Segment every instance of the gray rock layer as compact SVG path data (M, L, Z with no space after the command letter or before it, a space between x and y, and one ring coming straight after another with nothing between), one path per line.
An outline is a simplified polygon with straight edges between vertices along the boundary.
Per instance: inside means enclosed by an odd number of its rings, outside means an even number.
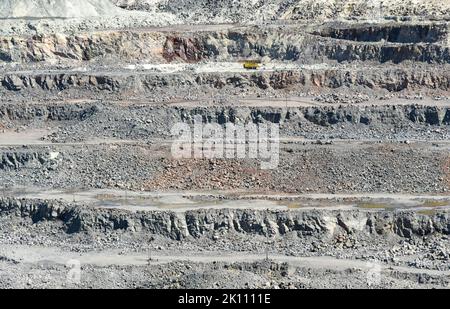
M277 235L282 236L291 233L296 233L300 236L314 235L319 236L333 235L337 232L344 232L348 234L354 234L363 233L371 235L385 235L393 234L403 237L424 236L440 233L446 235L450 234L450 217L448 212L438 212L431 216L410 212L373 212L351 211L315 210L295 210L287 211L222 209L187 211L183 213L177 213L169 211L158 211L134 212L76 206L54 201L1 198L0 203L0 216L11 216L30 219L36 224L43 221L57 222L62 223L67 233L76 233L93 231L110 232L116 230L122 230L126 232L145 232L173 239L180 240L189 237L199 238L204 236L211 237L216 233L242 233L250 235Z

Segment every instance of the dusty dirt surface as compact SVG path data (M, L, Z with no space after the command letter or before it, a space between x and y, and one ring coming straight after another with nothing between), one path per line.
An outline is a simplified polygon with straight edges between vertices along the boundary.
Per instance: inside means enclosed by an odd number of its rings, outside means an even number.
M61 1L55 6L47 7L47 1L1 1L0 15L0 288L450 288L450 152L450 5L443 1L363 1L297 0L243 1L165 0ZM276 168L264 169L262 158L176 158L172 148L177 139L172 131L175 123L194 126L197 121L224 129L229 125L275 125L280 129ZM252 71L243 67L247 60L258 60L259 66Z

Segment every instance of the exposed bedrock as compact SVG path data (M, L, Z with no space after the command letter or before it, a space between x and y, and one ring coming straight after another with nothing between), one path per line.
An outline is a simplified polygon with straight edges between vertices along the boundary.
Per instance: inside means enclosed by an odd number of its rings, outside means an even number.
M371 61L376 63L413 61L431 63L450 63L448 36L448 26L444 24L426 24L422 25L404 24L369 25L331 27L319 25L315 27L277 28L259 29L254 27L215 31L191 32L138 31L128 30L73 34L41 34L28 37L0 37L0 62L36 62L60 60L68 60L89 61L108 58L129 61L143 60L158 63L169 61L197 62L206 59L211 60L228 61L248 57L267 57L273 60L285 60L307 62L344 61Z
M165 35L157 32L153 32L111 31L113 32L95 33L89 33L73 35L60 34L38 35L30 37L0 37L0 61L9 62L37 62L46 61L54 59L61 59L87 61L108 56L115 56L125 60L149 58L155 61L162 60L162 48L166 40Z
M313 35L306 33L310 30L270 31L263 32L253 31L232 31L203 34L202 41L204 42L202 50L207 51L206 55L219 59L225 59L235 57L251 57L257 56L280 60L288 60L306 62L326 62L331 60L340 62L353 61L369 61L377 63L412 61L432 63L446 63L450 62L449 50L447 41L446 26L441 26L434 35L431 30L427 33L419 27L413 35L414 27L406 27L400 26L391 28L385 27L384 34L381 29L380 39L374 36L372 27L368 26L368 28L358 29L351 28L346 31L333 28L324 30L323 34L311 31ZM394 31L400 32L395 36Z
M329 106L289 107L254 107L234 106L188 107L156 105L150 106L143 105L130 107L118 107L99 103L88 103L84 104L30 104L20 107L16 104L0 104L0 120L14 124L37 120L64 124L66 122L76 121L90 123L98 122L123 124L128 121L130 126L145 125L148 130L168 127L166 123L182 122L193 124L195 116L201 116L203 123L216 123L222 125L228 123L242 124L271 122L278 123L282 126L288 126L301 128L305 124L321 127L331 127L344 124L355 125L372 125L403 126L405 130L417 125L441 126L445 127L450 125L450 108L445 106L408 105L378 106L347 106L343 105ZM120 134L120 126L111 126L117 129Z
M445 126L450 124L450 109L446 107L410 105L406 106L371 106L367 107L343 106L310 107L288 108L264 107L235 107L225 108L221 107L211 108L204 108L200 107L192 108L175 108L181 121L191 123L196 115L202 116L205 123L215 123L224 124L228 122L237 123L259 123L266 122L279 123L283 125L301 125L302 122L308 122L320 126L326 127L346 123L350 124L377 125L394 125L403 123L418 124L425 124L439 126Z
M439 212L431 216L419 214L414 212L378 212L311 210L272 211L268 210L241 210L231 209L187 211L183 213L164 211L131 212L122 210L112 210L70 205L55 201L51 202L40 200L23 200L7 198L1 198L0 203L0 216L12 216L30 219L35 224L45 221L61 223L67 233L76 233L92 231L110 232L116 230L122 230L126 232L142 231L173 239L211 237L216 233L241 233L251 235L277 235L281 236L294 233L301 237L310 235L323 236L332 235L336 233L382 235L394 234L403 237L426 236L438 233L446 235L450 234L450 215L446 212Z
M28 152L3 152L0 156L0 170L17 170L21 168L36 169L42 169L53 170L57 168L58 162L56 159L58 158L59 154L58 152L48 152L44 153Z
M187 90L197 90L245 89L258 91L271 89L276 90L283 89L297 91L324 88L334 89L342 87L355 87L360 86L370 90L385 90L391 92L398 92L404 90L424 89L446 91L450 90L450 72L446 66L426 70L418 68L414 70L406 68L372 68L368 72L367 68L355 69L314 69L275 71L271 72L237 73L224 72L220 73L191 73L163 74L146 73L132 74L125 72L121 74L97 73L93 74L72 72L62 73L6 73L0 74L0 92L19 92L38 94L73 90L80 91L102 91L103 94L133 91L133 93L151 93L162 89L178 91Z
M184 122L193 125L195 117L201 116L203 122L224 125L228 123L240 124L279 123L281 136L296 136L311 139L384 139L391 140L424 139L447 140L450 133L450 108L443 106L402 105L386 106L348 106L344 105L313 107L253 107L233 106L189 107L157 105L145 105L119 108L109 104L92 103L83 105L59 104L31 104L22 109L15 104L0 105L0 122L3 128L14 129L23 126L54 128L53 132L45 137L46 140L56 142L77 142L95 139L115 139L149 141L153 138L170 137L173 123Z
M47 121L82 121L92 116L99 111L99 106L90 104L58 104L36 105L37 104L29 105L4 104L0 106L0 119L12 121L23 121L39 119Z
M348 27L345 26L341 27L327 28L315 33L325 37L329 37L337 39L350 40L362 42L378 42L383 40L387 42L398 43L435 43L446 39L448 31L448 26L445 24L406 24L402 25L398 24L384 25L368 25Z

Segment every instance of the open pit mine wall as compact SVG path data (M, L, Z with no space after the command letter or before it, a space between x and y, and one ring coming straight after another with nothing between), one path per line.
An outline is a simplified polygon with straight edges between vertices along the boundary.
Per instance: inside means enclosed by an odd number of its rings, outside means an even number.
M35 94L51 91L56 92L73 90L77 91L100 91L105 95L109 93L114 94L130 91L142 93L151 93L163 88L169 90L209 89L214 90L240 88L244 89L263 90L272 89L276 90L283 89L295 90L321 88L335 89L341 87L363 86L373 90L379 89L394 92L405 90L424 89L446 91L450 90L450 72L444 67L436 67L432 69L418 68L413 70L396 68L374 69L368 72L365 68L352 70L340 69L330 69L282 71L249 73L196 73L164 74L145 73L135 74L124 72L118 75L79 73L74 72L60 73L0 73L0 92L10 93L20 92Z
M428 63L450 63L450 43L448 25L442 24L414 25L372 25L334 28L317 26L311 29L270 29L263 31L256 28L191 33L130 31L115 31L96 33L74 34L41 34L28 37L0 37L0 62L16 62L20 63L65 60L89 61L108 58L132 62L143 60L157 63L177 61L194 63L203 60L233 61L233 59L254 56L267 57L273 60L285 60L298 61L306 63L321 62L369 61L378 63L412 61Z
M34 224L44 221L60 223L67 233L76 233L93 231L110 232L120 230L127 232L146 232L177 240L188 238L213 237L214 233L239 233L251 235L276 235L281 236L291 233L295 233L299 236L317 235L326 237L336 233L381 235L394 234L403 237L424 236L438 233L446 235L450 234L450 217L448 212L438 212L433 215L423 215L413 212L385 212L310 210L295 210L287 211L220 209L208 210L196 210L179 213L163 211L131 212L117 209L113 210L71 205L63 202L6 198L0 198L0 216L7 216L31 220Z
M141 107L143 112L150 108L153 114L164 114L166 118L175 121L193 124L195 116L200 115L205 123L217 123L222 125L230 122L238 124L269 122L295 126L304 123L310 123L324 127L346 123L367 125L371 124L380 125L392 125L398 123L409 123L413 125L424 125L445 126L450 125L450 108L446 107L410 105L402 106L373 106L369 107L345 106L299 107L280 108L276 107L171 107L163 106ZM47 121L82 121L102 115L103 111L107 106L100 104L73 104L27 105L25 109L14 104L6 104L0 105L0 119L3 123L38 120Z

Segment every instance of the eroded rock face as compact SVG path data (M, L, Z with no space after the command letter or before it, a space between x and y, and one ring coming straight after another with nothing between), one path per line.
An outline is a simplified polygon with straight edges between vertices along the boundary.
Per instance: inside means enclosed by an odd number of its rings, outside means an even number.
M450 215L446 212L440 212L431 216L418 214L414 212L379 212L375 213L355 211L303 210L280 211L258 210L236 210L229 209L188 211L184 213L176 213L168 211L153 211L134 213L128 211L99 209L88 207L73 206L59 202L52 202L37 200L25 200L2 198L0 202L0 216L14 216L32 220L36 224L43 221L60 222L64 224L67 233L77 233L94 231L109 232L116 230L121 230L125 232L142 231L172 239L180 240L189 237L199 238L204 237L213 237L215 232L226 233L241 233L251 235L276 235L283 236L294 233L300 236L312 236L327 237L331 235L342 233L350 234L381 235L395 234L401 237L428 236L436 233L446 235L450 234Z
M151 59L155 61L162 61L162 47L166 37L157 33L148 32L134 33L129 31L117 32L89 33L70 36L63 34L38 35L27 38L21 37L4 37L0 38L0 61L9 62L38 62L51 61L56 59L70 61L90 61L96 58L115 57L120 57L124 60L129 59ZM159 53L157 47L159 45Z
M41 153L27 152L3 152L0 157L0 170L17 170L23 168L34 169L43 169L54 170L57 168L58 164L57 158L61 155L56 152Z
M394 43L434 43L445 40L447 36L448 28L446 24L411 24L401 25L361 25L350 27L340 27L328 28L316 33L324 37L330 37L336 39L340 39L361 42L378 42L382 41Z
M0 62L36 62L60 60L71 60L90 61L100 58L109 58L124 61L146 60L146 62L159 63L177 61L194 63L202 60L225 61L236 61L242 59L256 57L265 57L271 60L296 61L307 63L369 61L375 63L401 63L407 61L431 63L449 63L448 28L446 24L405 25L393 23L381 26L369 24L356 26L349 24L339 27L334 27L318 25L313 27L271 29L263 30L256 27L229 30L207 31L190 33L147 31L107 31L99 33L61 34L45 34L28 37L0 37Z
M111 93L128 95L128 91L132 91L141 95L166 90L176 92L195 88L213 91L222 90L248 89L248 91L280 90L305 91L312 89L337 89L343 87L348 88L361 86L371 91L385 90L389 92L412 91L423 89L446 91L450 90L450 72L444 67L435 67L435 70L406 68L400 69L381 68L368 71L363 68L359 70L331 69L304 69L267 72L241 73L222 72L208 73L195 73L181 72L173 74L157 74L150 72L137 75L126 72L119 74L74 72L48 73L0 73L0 92L18 92L29 93L37 96L46 92L59 92L62 97L65 92L76 91L73 95L79 96L84 91L94 97L99 90L106 96Z
M42 105L40 106L36 105L26 106L23 108L18 108L17 106L7 105L0 106L0 119L6 121L20 121L35 120L39 119L45 121L73 121L75 120L82 121L92 116L99 111L99 106L93 105L59 105Z
M198 62L205 57L204 52L204 48L201 44L197 39L170 37L168 37L164 46L163 53L163 57L169 62L176 60L181 60L187 62Z

